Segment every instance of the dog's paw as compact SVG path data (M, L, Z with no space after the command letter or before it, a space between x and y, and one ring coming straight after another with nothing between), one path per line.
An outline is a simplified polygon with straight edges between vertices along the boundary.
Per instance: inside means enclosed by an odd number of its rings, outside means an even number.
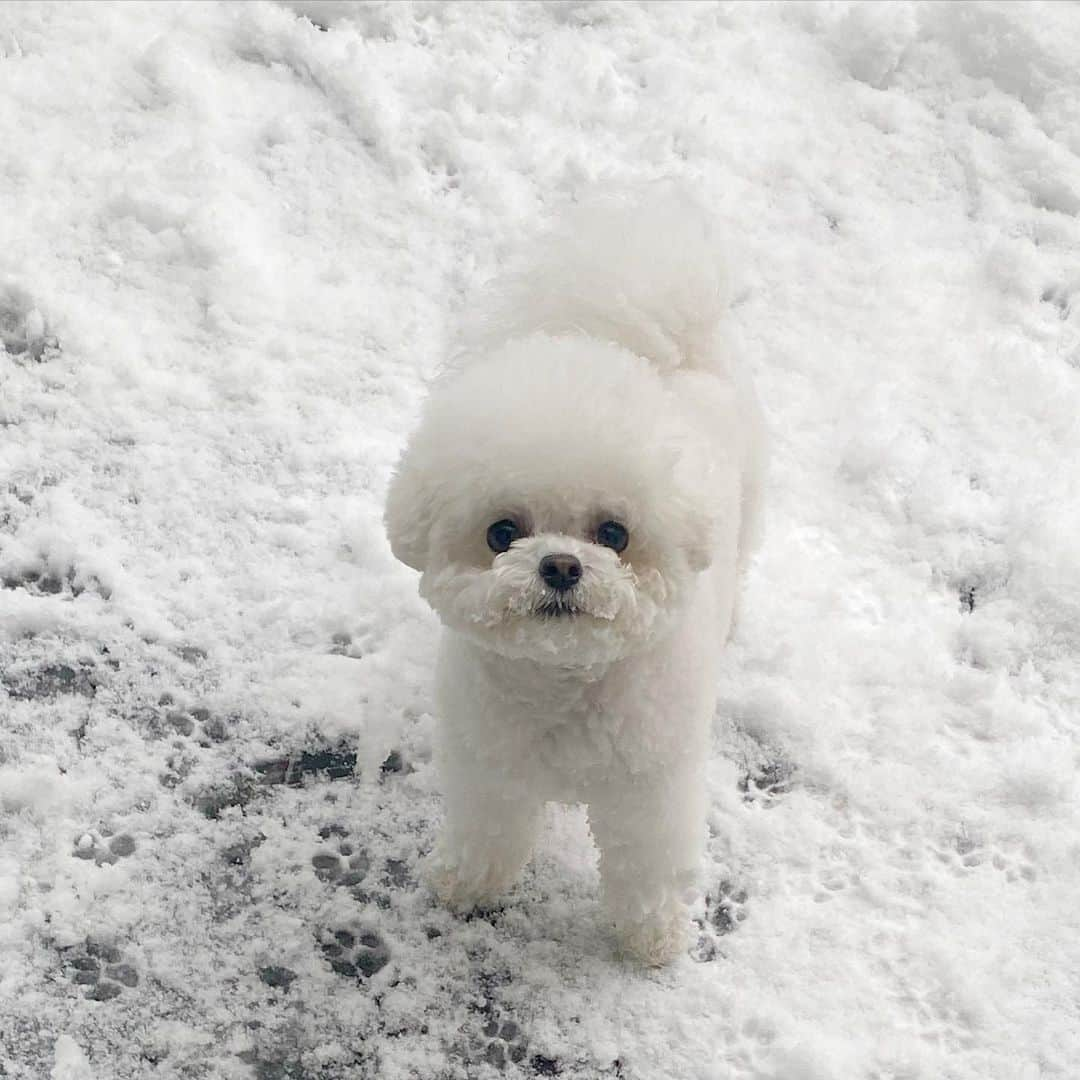
M647 967L662 967L675 960L688 949L688 912L682 903L671 905L644 919L616 924L616 951L621 958L635 962Z
M459 869L442 865L431 867L428 873L428 881L440 903L456 913L467 913L479 908L489 908L497 904L497 894L484 887L482 883L462 876Z
M489 866L480 872L476 872L436 855L425 869L425 877L440 903L456 913L464 914L477 910L490 910L500 906L500 898L511 886L516 875L509 873L503 874Z

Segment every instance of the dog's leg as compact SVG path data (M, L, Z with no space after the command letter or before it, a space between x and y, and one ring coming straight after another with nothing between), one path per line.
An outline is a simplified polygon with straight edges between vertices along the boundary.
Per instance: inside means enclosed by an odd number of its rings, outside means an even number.
M537 832L542 803L527 792L487 785L476 776L460 777L461 784L450 784L446 795L444 827L432 862L431 881L440 900L452 909L462 911L492 906L513 884L531 853Z
M600 853L600 868L605 906L622 954L652 967L672 962L687 946L688 917L684 897L696 880L703 845L706 808L703 781L698 769L688 768L661 778L626 778L625 785L612 785L589 805L589 819Z

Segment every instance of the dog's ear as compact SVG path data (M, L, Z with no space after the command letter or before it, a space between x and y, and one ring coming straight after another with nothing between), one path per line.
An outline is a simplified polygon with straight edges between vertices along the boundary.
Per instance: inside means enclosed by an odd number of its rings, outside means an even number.
M415 570L424 571L428 563L430 534L435 512L433 493L423 478L424 472L419 466L415 449L410 446L403 453L390 483L384 514L384 524L393 555L400 561Z

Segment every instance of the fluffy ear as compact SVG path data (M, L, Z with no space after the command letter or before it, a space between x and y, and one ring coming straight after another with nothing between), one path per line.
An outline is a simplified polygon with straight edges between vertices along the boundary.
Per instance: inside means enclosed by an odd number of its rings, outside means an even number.
M430 486L423 479L423 472L418 466L413 448L409 447L404 452L390 483L384 514L384 524L393 554L401 562L418 571L425 571L428 561L430 532L434 516L434 502Z

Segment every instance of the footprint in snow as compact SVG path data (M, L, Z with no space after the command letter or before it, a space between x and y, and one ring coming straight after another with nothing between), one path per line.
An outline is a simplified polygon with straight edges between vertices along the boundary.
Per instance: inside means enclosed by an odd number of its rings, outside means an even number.
M199 705L193 706L184 706L176 703L173 694L166 692L159 697L158 705L165 712L154 714L152 726L157 737L167 734L174 734L186 737L194 737L201 747L207 748L212 744L226 741L230 737L229 725L223 718L213 715L207 707Z
M715 960L719 953L717 942L718 938L733 933L747 916L746 906L748 899L748 891L729 879L723 879L705 897L706 910L704 919L696 920L700 932L698 940L691 952L692 958L698 962L709 962Z
M482 1059L488 1064L501 1069L508 1061L515 1064L523 1061L527 1053L528 1041L517 1022L511 1019L502 1019L493 1011L488 1017L480 1033L486 1041L483 1051Z
M334 824L321 827L318 834L325 844L322 850L312 857L311 863L316 875L321 881L354 890L366 877L370 868L370 859L364 848L353 843L343 825Z
M760 803L766 809L774 805L778 799L792 790L797 766L780 756L775 756L748 769L739 782L739 789L743 794L744 801Z
M125 833L113 836L107 840L90 832L85 832L75 841L73 852L74 857L85 860L93 860L97 866L116 863L119 859L129 857L136 849L136 843L130 835Z
M134 965L126 961L120 949L108 943L88 938L84 945L60 951L69 977L74 984L87 987L86 999L105 1002L115 998L126 990L139 986L140 978Z
M390 960L390 950L381 936L373 930L354 926L324 929L318 933L319 949L334 972L343 977L352 978L363 981L380 971Z

